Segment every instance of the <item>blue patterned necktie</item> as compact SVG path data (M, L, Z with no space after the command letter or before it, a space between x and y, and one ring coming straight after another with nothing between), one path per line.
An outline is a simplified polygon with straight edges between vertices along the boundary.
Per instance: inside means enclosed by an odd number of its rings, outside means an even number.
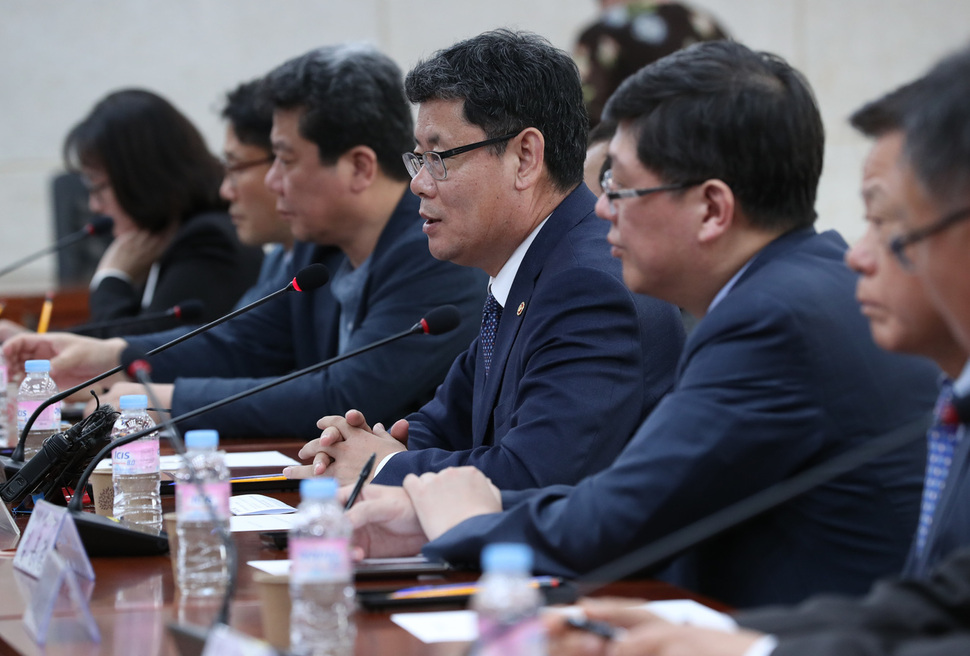
M923 554L932 523L934 513L945 483L952 461L954 450L958 440L958 431L959 423L952 403L953 395L952 383L944 382L934 410L933 422L927 433L927 465L916 542L916 552L919 557Z
M503 308L490 292L484 305L480 336L480 343L482 351L485 375L487 376L489 372L497 329Z

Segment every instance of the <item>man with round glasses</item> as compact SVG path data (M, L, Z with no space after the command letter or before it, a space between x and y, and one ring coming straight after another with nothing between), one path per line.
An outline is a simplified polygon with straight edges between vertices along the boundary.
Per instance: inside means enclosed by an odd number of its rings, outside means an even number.
M582 182L587 120L578 73L570 56L536 35L501 30L486 33L436 53L409 73L404 84L410 101L418 104L414 151L403 154L432 256L484 271L491 277L480 336L456 361L432 401L385 432L382 426L368 427L361 412L322 419L323 435L301 453L317 462L291 474L330 474L347 483L356 478L368 456L377 452L377 482L398 484L408 475L473 464L506 489L521 489L577 481L610 465L636 427L672 385L674 369L685 337L676 306L633 293L623 285L620 268L604 244L605 226L593 213L595 198Z

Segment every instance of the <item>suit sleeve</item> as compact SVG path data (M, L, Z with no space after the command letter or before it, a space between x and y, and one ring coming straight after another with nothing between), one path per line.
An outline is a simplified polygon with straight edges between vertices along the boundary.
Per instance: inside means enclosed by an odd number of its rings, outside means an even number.
M809 357L794 338L778 339L774 336L800 334L788 315L773 307L756 307L716 332L716 336L691 346L677 387L659 403L611 467L579 482L575 487L556 487L534 492L524 501L500 513L470 518L425 546L425 554L458 563L477 563L481 548L490 541L528 542L535 550L535 571L572 577L610 561L747 496L787 476L819 448L818 404L812 383L804 378L798 358ZM597 418L609 426L609 416Z
M468 353L454 366L437 399L412 417L407 451L393 456L375 482L398 485L408 473L420 473L458 466L479 467L500 489L520 489L580 480L584 476L609 465L625 444L645 412L645 371L651 366L666 375L658 376L657 398L670 387L678 349L671 349L670 357L656 357L668 342L659 337L644 345L640 341L640 321L652 320L641 316L633 295L611 274L591 268L571 268L538 284L512 348L505 372L519 377L514 394L500 394L492 411L497 443L470 448L474 351ZM517 320L512 298L502 320ZM663 326L658 322L656 334L663 335ZM670 324L680 323L671 311ZM502 384L511 385L507 376Z
M771 608L739 614L736 619L741 626L775 635L780 641L772 656L807 656L817 654L875 656L954 656L970 653L970 550L965 549L952 555L926 580L885 581L877 584L869 595L861 599L828 596L815 598L795 608Z
M464 319L458 329L440 336L411 336L244 399L184 423L184 427L213 427L232 433L263 437L293 436L308 439L317 435L316 421L323 415L344 413L351 408L358 408L372 421L393 421L424 402L444 375L456 354L468 344L478 327L467 319L478 312L485 287L476 271L431 259L424 242L413 240L388 253L380 269L373 272L366 313L351 335L347 352L409 328L429 310L447 302L457 305ZM255 311L246 315L246 334L220 344L215 359L225 358L231 367L217 366L213 377L250 373L263 378L189 378L191 372L176 380L172 411L178 414L266 382L266 376L277 376L293 368L292 351L288 346L300 330L275 313ZM320 327L313 329L335 331L335 326ZM231 373L221 373L221 369L231 369Z

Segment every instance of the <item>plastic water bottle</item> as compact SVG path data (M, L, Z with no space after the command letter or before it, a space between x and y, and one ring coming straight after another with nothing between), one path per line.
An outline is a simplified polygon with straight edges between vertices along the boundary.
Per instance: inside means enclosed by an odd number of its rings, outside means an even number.
M479 631L478 648L475 652L478 656L545 656L547 649L546 635L538 615L543 599L540 591L531 585L530 578L533 556L531 548L524 544L496 543L485 546L482 553L482 567L484 573L479 582L478 592L473 597L471 607L477 611Z
M290 584L291 613L290 620L290 651L300 656L351 656L354 652L356 629L354 622L355 595L352 564L349 551L352 528L336 499L337 483L333 478L316 478L301 481L301 500L297 522L289 533L288 548L291 561Z
M49 360L28 360L25 364L26 375L19 388L17 415L18 435L22 432L28 419L41 403L59 391L49 374L50 364ZM28 433L25 444L25 459L29 459L39 451L45 439L59 430L61 421L61 403L57 402L49 406L40 414Z
M6 447L10 445L10 430L7 412L7 387L9 380L7 363L0 350L0 447Z
M112 476L114 491L114 517L133 528L138 528L158 534L162 529L162 517L160 490L159 441L157 431L137 440L114 449L112 453ZM147 411L147 397L143 395L126 395L120 397L119 403L121 414L115 421L111 434L113 440L156 426Z
M185 441L190 468L184 462L178 473L176 488L177 535L178 539L177 562L177 585L182 596L203 596L222 595L228 585L229 575L226 549L219 529L229 530L230 475L225 462L225 453L217 450L219 434L213 430L195 430L186 432ZM191 481L191 471L199 485Z

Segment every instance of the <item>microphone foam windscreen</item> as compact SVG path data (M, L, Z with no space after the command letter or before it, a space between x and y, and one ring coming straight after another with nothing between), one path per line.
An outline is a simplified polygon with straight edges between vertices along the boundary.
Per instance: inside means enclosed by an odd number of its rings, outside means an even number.
M113 228L113 221L110 217L104 216L97 216L87 225L89 234L94 235L100 235L108 233Z
M133 365L137 363L143 363L147 367L147 354L137 347L129 345L122 352L120 358L120 363L126 373L133 376L131 370Z
M453 305L444 305L436 308L427 313L421 323L426 334L435 335L446 333L456 328L461 323L461 318L459 310Z
M204 308L203 302L197 299L187 299L177 305L177 316L180 320L188 322L198 320L202 316Z
M323 286L330 280L330 272L324 264L315 263L301 269L296 275L294 279L297 291L310 291Z

